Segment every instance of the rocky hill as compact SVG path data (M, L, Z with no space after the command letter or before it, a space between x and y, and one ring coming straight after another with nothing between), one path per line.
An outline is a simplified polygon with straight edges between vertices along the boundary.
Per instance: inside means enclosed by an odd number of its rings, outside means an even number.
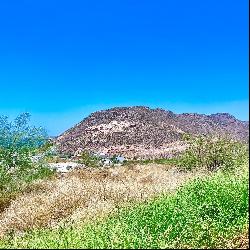
M105 153L111 155L116 154L120 154L128 158L143 158L166 157L170 156L174 153L186 147L181 140L183 133L190 133L194 135L208 134L219 135L228 135L237 140L247 142L249 137L249 123L238 120L230 114L222 113L207 115L192 113L175 114L175 113L161 109L152 109L142 106L136 106L134 107L128 107L114 108L93 113L82 121L56 138L56 143L60 152L75 155L83 150L87 150Z

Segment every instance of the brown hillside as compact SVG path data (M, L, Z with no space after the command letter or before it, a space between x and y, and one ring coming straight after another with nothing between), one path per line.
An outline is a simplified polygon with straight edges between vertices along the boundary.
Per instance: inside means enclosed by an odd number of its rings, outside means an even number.
M183 133L189 133L195 135L207 134L222 135L228 135L237 140L247 142L249 135L249 123L238 120L234 117L226 113L222 113L207 115L190 113L178 114L161 109L151 109L147 107L139 106L129 107L114 108L93 113L75 126L65 132L55 139L60 152L72 154L84 150L88 150L96 152L103 152L109 154L120 154L126 157L131 158L135 157L142 158L164 157L171 156L173 152L178 151L184 148L181 138Z

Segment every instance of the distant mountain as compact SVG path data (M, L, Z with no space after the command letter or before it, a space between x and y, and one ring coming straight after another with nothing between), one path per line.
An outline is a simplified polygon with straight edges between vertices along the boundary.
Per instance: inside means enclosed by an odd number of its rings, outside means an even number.
M167 111L162 109L152 109L142 106L135 106L133 107L124 107L114 108L93 113L82 121L56 138L56 143L60 152L64 153L75 154L83 150L87 150L111 154L120 154L128 158L143 158L166 157L184 148L183 142L181 140L183 133L189 133L195 135L209 134L218 135L228 135L232 138L244 142L248 142L249 136L249 122L237 120L234 116L226 113L220 113L209 115L190 113L176 114L171 111Z

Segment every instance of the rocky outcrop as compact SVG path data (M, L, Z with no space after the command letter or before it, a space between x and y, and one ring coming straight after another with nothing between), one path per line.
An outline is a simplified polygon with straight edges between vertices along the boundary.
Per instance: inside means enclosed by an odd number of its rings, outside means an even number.
M123 155L127 158L144 158L169 157L185 148L181 138L184 133L189 133L195 135L207 134L222 135L228 135L234 139L247 142L249 135L249 123L238 120L231 115L223 113L219 114L206 115L193 113L175 114L173 112L160 109L152 109L142 106L136 106L134 107L126 107L116 108L100 111L93 113L82 121L56 138L56 143L59 151L62 153L74 154L83 150L87 150L95 152L103 152L110 155L115 154Z

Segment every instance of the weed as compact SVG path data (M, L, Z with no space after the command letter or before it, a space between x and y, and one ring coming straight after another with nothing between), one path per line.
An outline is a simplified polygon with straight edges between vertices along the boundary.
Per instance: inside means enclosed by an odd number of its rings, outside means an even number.
M106 248L175 248L224 248L228 246L228 242L236 236L244 232L249 219L248 208L248 198L249 194L248 185L248 171L243 170L240 174L226 174L219 171L215 174L205 179L198 179L190 183L179 189L177 193L170 195L164 195L160 197L152 199L140 204L134 204L117 211L117 214L104 219L99 219L94 222L81 225L64 226L58 229L49 229L35 230L28 232L22 236L11 236L6 238L0 242L0 247L33 248Z

